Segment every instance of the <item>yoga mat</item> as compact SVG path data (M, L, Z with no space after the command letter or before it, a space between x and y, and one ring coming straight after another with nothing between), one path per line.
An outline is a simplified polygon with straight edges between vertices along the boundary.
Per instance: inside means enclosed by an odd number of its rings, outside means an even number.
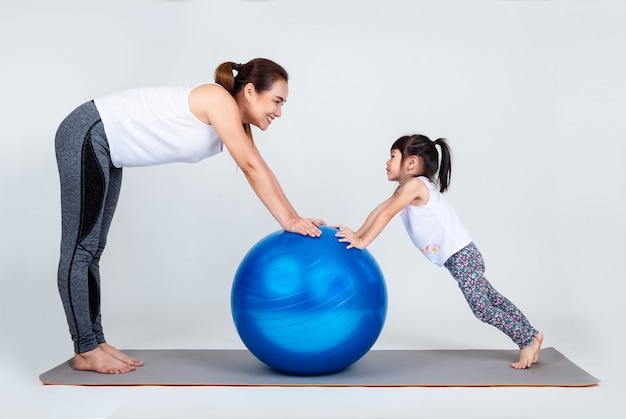
M350 367L339 372L317 376L296 376L277 372L259 361L248 350L125 350L126 354L143 360L145 365L130 373L113 375L73 370L71 359L40 375L41 382L48 385L119 386L291 386L370 387L446 387L531 386L583 387L597 385L600 381L577 366L555 349L550 347L542 349L540 362L525 370L518 370L510 367L511 363L517 360L518 350L372 350Z

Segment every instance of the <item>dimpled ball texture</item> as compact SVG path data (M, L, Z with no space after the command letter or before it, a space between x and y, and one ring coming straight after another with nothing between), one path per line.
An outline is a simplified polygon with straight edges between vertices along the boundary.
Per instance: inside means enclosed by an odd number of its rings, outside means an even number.
M383 327L387 310L387 295L385 281L379 266L368 250L346 249L346 244L338 241L333 227L321 226L322 237L313 238L283 231L274 232L259 241L244 257L235 275L231 296L231 306L234 323L243 343L256 358L278 371L299 375L318 375L340 371L355 363L371 349Z

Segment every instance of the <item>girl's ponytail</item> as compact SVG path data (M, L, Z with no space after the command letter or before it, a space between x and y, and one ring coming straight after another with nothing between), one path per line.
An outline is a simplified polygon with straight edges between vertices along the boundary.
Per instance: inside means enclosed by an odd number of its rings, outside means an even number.
M438 177L438 181L440 188L440 192L443 192L447 190L450 183L451 175L451 152L446 140L444 138L440 138L436 140L435 139L434 144L439 146L441 150L441 155L439 167Z

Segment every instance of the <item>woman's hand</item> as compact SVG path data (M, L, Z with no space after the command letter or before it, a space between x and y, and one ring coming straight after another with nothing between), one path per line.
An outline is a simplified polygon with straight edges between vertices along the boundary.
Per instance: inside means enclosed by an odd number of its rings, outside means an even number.
M364 241L353 231L347 227L342 225L336 225L332 227L338 228L338 232L334 235L339 238L338 242L348 243L347 249L354 248L363 249L366 247Z
M313 237L319 237L322 233L318 227L326 223L320 220L300 217L285 195L277 179L251 140L246 134L242 126L241 111L235 99L222 87L215 85L201 85L192 90L189 101L192 112L203 122L211 124L235 161L244 174L250 185L259 198L285 231L292 232Z
M323 221L318 219L298 217L288 221L284 227L282 228L286 231L297 233L302 235L306 235L312 237L319 237L322 233L318 226L325 225L327 224Z

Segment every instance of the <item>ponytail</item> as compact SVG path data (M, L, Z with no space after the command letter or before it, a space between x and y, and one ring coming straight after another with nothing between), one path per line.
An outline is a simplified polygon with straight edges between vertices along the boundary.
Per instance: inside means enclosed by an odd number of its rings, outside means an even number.
M237 71L237 72L241 69L241 65L233 62L224 62L217 67L215 71L214 76L215 82L223 87L232 95L234 90L235 84L235 77L232 71Z
M438 181L440 188L440 192L443 192L447 190L450 182L451 176L451 152L446 140L443 137L433 141L434 145L439 145L441 151L441 155L438 174Z

